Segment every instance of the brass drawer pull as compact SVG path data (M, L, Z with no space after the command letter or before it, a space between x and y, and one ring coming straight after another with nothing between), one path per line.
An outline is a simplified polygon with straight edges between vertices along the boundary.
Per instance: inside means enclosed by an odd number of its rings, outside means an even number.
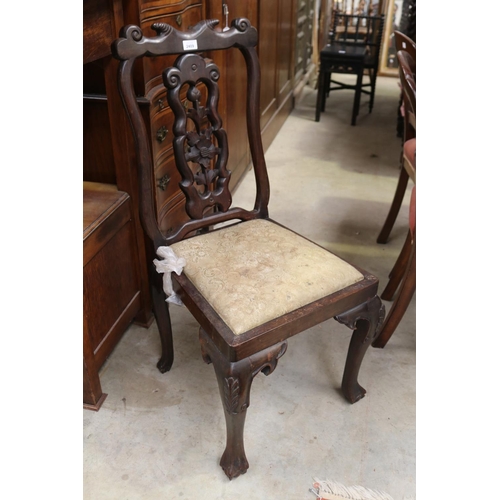
M164 176L159 179L158 178L158 182L157 187L164 191L166 190L166 188L170 181L170 178L167 173Z
M179 27L182 25L182 16L179 14L176 18L176 22Z
M159 143L161 143L166 139L168 132L166 126L161 126L156 133L156 138Z
M163 110L165 107L163 100L164 99L159 99L158 102L158 106L160 110Z

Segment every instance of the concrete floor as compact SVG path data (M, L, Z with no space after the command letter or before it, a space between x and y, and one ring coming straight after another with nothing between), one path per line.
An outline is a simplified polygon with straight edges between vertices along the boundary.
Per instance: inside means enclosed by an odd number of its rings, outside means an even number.
M332 319L289 340L288 349L272 376L260 375L254 380L246 426L246 451L250 466L248 473L230 482L218 464L225 442L224 419L213 368L201 361L197 323L185 309L171 305L176 357L171 372L161 375L155 366L161 349L155 323L148 330L132 325L100 371L101 384L108 396L99 412L83 411L84 463L84 496L85 500L194 499L315 499L309 490L315 477L382 491L397 500L415 496L415 298L386 349L369 349L361 369L360 382L367 390L366 397L352 406L341 396L340 385L351 330ZM396 78L378 77L374 111L368 115L365 95L356 127L349 126L353 94L347 91L332 93L319 123L314 122L315 91L306 86L305 93L266 154L271 184L271 217L380 277L381 291L406 236L409 190L389 243L379 246L375 240L384 221L395 190L401 144L396 135L396 117L399 91ZM248 173L235 194L234 204L253 206L253 172Z

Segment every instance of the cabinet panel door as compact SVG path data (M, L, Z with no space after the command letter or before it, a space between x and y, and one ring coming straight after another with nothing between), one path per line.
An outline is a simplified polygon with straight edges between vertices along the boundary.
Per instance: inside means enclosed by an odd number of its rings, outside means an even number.
M270 0L265 2L265 7L261 1L259 16L259 42L258 49L261 68L261 127L264 128L278 108L276 88L276 77L277 73L278 57L282 57L278 53L279 17L279 0Z
M295 0L280 0L279 5L279 32L277 50L277 88L278 106L280 106L286 98L292 87L293 75L291 65L292 50L293 46L291 42L294 30L294 4Z

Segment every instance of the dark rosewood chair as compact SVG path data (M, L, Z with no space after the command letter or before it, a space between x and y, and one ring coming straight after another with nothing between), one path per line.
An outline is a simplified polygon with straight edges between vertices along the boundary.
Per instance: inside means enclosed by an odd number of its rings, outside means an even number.
M370 95L369 108L370 114L373 108L384 22L384 16L371 16L343 14L335 11L332 30L329 35L329 43L320 51L320 67L315 120L319 121L321 112L325 112L326 100L331 91L338 90L350 89L355 91L351 121L351 125L355 125L360 105L361 93ZM355 85L331 79L332 73L349 74L357 75ZM369 82L363 84L363 75L367 69L369 76Z
M389 311L386 317L380 334L373 343L373 347L382 348L386 345L403 317L414 294L416 289L416 186L414 186L411 193L409 217L409 231L407 239L391 273L389 282L381 296L385 300L392 300L397 289L397 294ZM406 155L415 159L416 144L412 141L406 144L407 150Z
M377 294L378 278L355 267L269 218L268 205L270 190L260 132L260 68L256 50L257 32L247 19L235 19L227 31L216 31L217 20L202 21L187 32L180 32L167 24L152 24L157 36L147 39L137 26L125 26L113 46L113 55L120 60L119 87L131 124L135 140L139 173L141 218L144 229L158 254L172 250L179 262L186 261L181 274L164 275L166 290L170 293L169 279L173 280L173 289L200 324L200 341L203 360L214 365L227 426L227 444L219 464L230 479L246 472L249 466L244 452L243 431L253 378L260 372L268 375L273 372L279 359L286 351L288 338L332 317L354 330L348 352L342 383L343 394L352 404L364 396L365 390L358 383L358 373L365 353L375 338L384 318L384 308ZM173 145L176 163L182 179L180 186L186 198L185 209L191 219L165 236L158 227L152 193L154 182L145 126L133 88L133 66L138 57L180 54L174 65L163 72L168 102L175 116ZM219 68L199 52L239 48L246 62L248 79L247 94L247 116L248 134L257 187L255 206L250 210L231 206L231 195L228 189L230 173L226 168L228 153L227 137L217 110ZM158 285L155 302L155 313L162 340L163 351L159 366L163 370L169 369L173 359L171 327L168 309L163 292ZM202 97L199 86L206 86L206 101Z
M416 135L416 44L407 37L401 33L396 31L395 34L396 46L399 48L397 54L399 69L400 80L402 88L404 117L403 146L401 158L401 163L400 174L393 200L386 219L377 239L377 243L385 243L387 242L402 204L408 183L409 177L416 184L416 172L412 163L405 155L405 150L404 145L407 141L415 139Z

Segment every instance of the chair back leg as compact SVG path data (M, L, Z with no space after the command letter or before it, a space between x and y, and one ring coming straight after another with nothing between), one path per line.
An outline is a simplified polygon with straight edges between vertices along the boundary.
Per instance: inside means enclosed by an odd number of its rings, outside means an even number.
M409 229L405 242L396 262L389 275L389 281L384 290L380 296L383 300L393 300L395 294L404 276L412 250L412 237L411 232Z
M409 176L407 172L404 168L401 168L400 174L395 194L387 217L377 239L377 243L382 244L388 243L387 242L402 204L408 183Z
M391 308L387 315L379 335L372 344L373 347L380 348L384 348L396 329L405 313L416 289L416 258L415 243L414 241L412 254L401 286L397 296L393 303Z

